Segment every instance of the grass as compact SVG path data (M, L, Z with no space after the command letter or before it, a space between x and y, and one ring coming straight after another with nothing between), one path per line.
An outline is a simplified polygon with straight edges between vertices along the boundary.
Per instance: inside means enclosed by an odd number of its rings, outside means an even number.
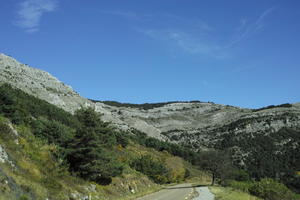
M215 187L210 187L211 192L216 196L216 200L263 200L259 198L251 195L245 192L240 191L229 188L219 187L213 186Z

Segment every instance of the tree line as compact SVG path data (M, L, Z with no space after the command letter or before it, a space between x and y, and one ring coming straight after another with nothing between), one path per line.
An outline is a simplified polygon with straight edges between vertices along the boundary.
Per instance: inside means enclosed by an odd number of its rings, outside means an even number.
M94 181L100 184L110 184L112 177L122 174L124 163L118 161L115 151L115 147L119 145L125 148L131 141L138 144L161 151L167 151L171 154L185 158L187 160L193 161L195 154L186 148L178 145L160 141L136 130L129 132L119 132L109 123L103 122L100 114L96 112L91 108L82 108L76 111L73 115L43 100L39 99L11 86L7 84L0 85L0 114L5 116L15 124L22 124L29 126L35 136L44 140L48 143L57 145L59 148L59 152L56 156L60 159L64 160L64 164L68 167L69 171L87 180ZM164 167L164 163L148 158L141 157L129 163L131 167L145 174L158 183L163 183L167 182L166 168Z

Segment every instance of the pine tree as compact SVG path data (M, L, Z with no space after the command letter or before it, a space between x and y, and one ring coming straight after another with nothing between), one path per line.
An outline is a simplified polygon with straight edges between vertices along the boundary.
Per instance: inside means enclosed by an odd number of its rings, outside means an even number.
M109 153L109 147L115 144L115 138L112 129L110 129L108 125L101 120L99 114L90 108L86 109L81 109L76 112L76 116L81 124L80 128L77 129L75 136L69 143L69 149L67 158L70 164L71 170L77 173L81 177L87 180L93 181L97 182L101 184L108 184L111 182L111 178L118 175L122 173L122 166L116 162L112 154Z

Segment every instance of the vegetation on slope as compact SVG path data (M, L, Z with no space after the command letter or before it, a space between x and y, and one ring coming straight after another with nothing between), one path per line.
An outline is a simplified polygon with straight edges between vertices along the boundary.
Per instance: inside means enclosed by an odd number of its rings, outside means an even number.
M229 188L234 189L234 191L238 191L254 195L263 199L270 200L299 200L300 196L294 193L283 184L273 179L268 178L264 178L259 181L247 180L249 181L238 181L228 180L224 185Z
M247 193L242 191L236 190L230 188L218 187L210 187L211 192L214 194L217 200L261 200L260 198L253 196Z
M58 146L53 144L49 144L45 141L40 139L33 135L29 127L22 125L14 126L18 132L18 143L15 142L15 138L9 125L9 121L1 116L0 131L0 144L6 151L13 166L9 162L3 163L0 162L0 200L13 199L12 200L21 198L28 199L45 199L47 198L56 200L82 199L89 194L93 195L93 199L124 199L124 196L130 196L134 195L132 189L136 193L143 193L158 188L148 178L125 165L121 176L116 177L112 179L112 184L105 186L100 185L93 182L85 181L78 176L74 176L68 169L63 160L56 156L60 150ZM117 148L115 152L120 160L121 155L131 151L128 148L119 150ZM137 154L131 155L137 157ZM133 145L131 148L135 148Z
M253 112L257 112L258 111L270 109L277 108L288 108L292 107L292 104L288 103L284 103L286 104L274 105L272 105L256 109L252 109Z
M267 177L276 179L280 179L284 183L295 191L300 193L300 178L298 174L300 163L300 132L296 130L284 128L276 132L267 133L258 133L255 135L245 134L241 137L233 134L227 134L222 136L222 139L216 146L221 149L231 151L234 159L233 161L237 167L245 169L253 179L258 180Z
M199 155L189 147L187 146L180 145L163 141L151 137L147 137L147 135L135 129L132 130L134 136L130 136L130 138L135 142L139 144L147 147L156 149L158 151L166 151L175 156L179 156L192 163L192 164L196 164L197 160L199 159Z
M90 108L86 109L82 109L77 111L75 115L80 123L80 127L76 131L75 136L68 141L66 147L66 157L68 162L70 166L70 170L76 173L81 177L85 179L90 181L94 181L100 184L110 184L112 180L111 178L117 176L121 174L123 169L122 164L116 160L115 156L112 152L113 146L117 145L117 141L112 128L110 128L108 124L101 121L99 114L94 111Z
M133 104L129 103L122 103L115 101L100 101L89 99L94 102L98 102L106 104L111 106L120 107L136 108L141 109L147 110L155 108L162 107L169 104L176 103L201 103L201 102L197 100L191 101L171 101L167 102L153 103Z
M101 121L101 116L91 109L80 109L73 115L42 100L38 99L8 85L4 84L0 88L0 113L4 122L0 125L1 138L0 143L7 152L10 158L16 167L15 169L7 163L0 164L0 190L1 196L14 199L20 198L35 199L43 199L47 198L56 199L79 199L90 193L93 195L94 199L110 198L117 199L138 192L148 191L156 185L151 180L160 183L179 182L190 176L196 170L181 158L172 155L186 156L192 153L179 145L170 144L146 137L140 133L121 133L116 130L108 123ZM10 120L19 133L18 137L9 134L11 128L9 128ZM154 171L149 170L149 164L157 166ZM14 143L15 139L19 139L19 143ZM163 169L163 173L157 169ZM152 159L144 159L150 157Z
M145 134L135 130L125 133L118 132L108 123L101 121L101 116L91 109L80 109L73 115L44 101L38 99L10 86L5 84L0 87L0 113L3 122L0 126L0 143L7 152L16 168L12 167L9 163L0 163L0 191L3 196L26 197L30 199L46 198L57 199L69 199L71 195L93 194L96 200L104 197L117 199L138 192L147 191L153 187L155 183L168 183L179 182L194 175L199 172L182 158L211 172L215 178L225 185L230 180L250 182L253 190L246 189L262 197L262 194L253 189L255 185L259 185L259 181L266 177L279 178L288 186L296 191L299 187L299 178L296 174L299 166L299 133L294 130L285 129L269 134L258 134L254 136L237 137L229 134L224 136L217 146L221 151L214 153L196 153L187 147L160 141L154 138L149 138ZM250 155L244 159L246 165L241 166L237 161L227 160L227 153L233 153L237 147ZM18 137L11 133L11 129L8 125L10 120L19 133ZM294 195L291 191L283 189L284 193ZM274 187L279 185L275 182L270 182ZM247 184L240 183L239 185L247 186ZM17 138L19 143L14 142ZM255 148L258 144L260 149Z
M230 152L218 151L208 151L200 154L200 159L199 163L202 168L207 170L211 172L212 176L212 186L216 178L220 184L227 187L233 188L238 191L225 190L229 193L227 194L223 192L220 199L225 199L229 198L236 199L235 195L250 196L246 194L242 194L240 191L244 192L260 197L267 200L298 200L300 196L298 196L285 185L280 182L274 179L261 177L260 179L256 178L250 177L247 171L243 170L237 166L234 166L230 157ZM265 170L263 169L256 169L259 170Z

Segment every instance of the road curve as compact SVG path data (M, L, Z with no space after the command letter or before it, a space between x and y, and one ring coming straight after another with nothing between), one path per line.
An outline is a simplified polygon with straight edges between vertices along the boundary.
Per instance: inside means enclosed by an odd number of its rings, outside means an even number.
M199 196L196 197L192 200L214 200L215 198L214 196L210 191L208 187L197 187L196 190L198 192Z
M141 197L135 200L182 200L191 199L192 195L194 191L192 186L190 185L192 184L180 184L178 185L167 187L155 193L153 193L143 197Z

